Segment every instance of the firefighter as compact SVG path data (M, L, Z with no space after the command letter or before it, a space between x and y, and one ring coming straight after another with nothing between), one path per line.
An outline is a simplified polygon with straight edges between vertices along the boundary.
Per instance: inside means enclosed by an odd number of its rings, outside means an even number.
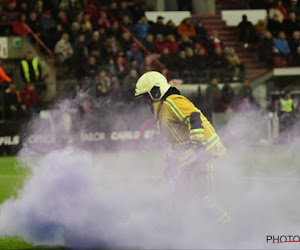
M153 114L160 132L168 142L169 146L169 151L167 159L167 166L165 170L165 177L175 183L175 186L185 187L185 191L189 190L201 198L209 212L215 219L219 223L226 223L230 220L230 216L223 207L216 199L212 192L212 184L214 177L214 162L227 151L214 128L201 111L197 108L174 87L169 84L164 76L158 72L154 71L150 71L142 75L137 82L135 92L135 97L143 96L145 102L150 108Z

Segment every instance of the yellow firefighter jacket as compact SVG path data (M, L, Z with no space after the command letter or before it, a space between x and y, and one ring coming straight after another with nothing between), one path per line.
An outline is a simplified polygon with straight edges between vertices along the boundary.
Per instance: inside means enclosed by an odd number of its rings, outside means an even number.
M185 158L185 164L188 157L192 162L191 152L195 153L199 152L207 152L211 157L219 156L225 153L226 149L214 128L201 111L194 106L187 98L178 94L171 94L163 101L153 103L154 117L156 119L158 128L169 144L169 149L171 154L178 155L177 152L189 152L184 156L180 158Z

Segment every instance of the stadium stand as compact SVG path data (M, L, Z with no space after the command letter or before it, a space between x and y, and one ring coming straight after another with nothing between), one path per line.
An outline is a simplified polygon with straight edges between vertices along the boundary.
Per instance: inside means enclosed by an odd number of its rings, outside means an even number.
M273 1L261 1L260 5L256 1L228 0L224 1L216 0L216 14L201 14L182 11L179 15L169 12L151 12L154 8L142 0L110 1L91 0L87 1L44 1L40 0L29 3L22 1L4 1L0 7L1 27L1 36L21 35L31 42L36 52L47 58L44 62L52 67L56 74L55 81L57 81L55 95L48 99L52 100L66 96L72 96L80 90L84 91L93 85L94 92L98 97L108 96L111 92L116 96L124 95L124 102L134 103L128 89L132 89L132 76L141 74L150 70L160 70L173 84L207 84L213 77L217 77L219 82L236 82L239 87L244 80L254 81L272 71L273 67L282 67L299 65L300 44L298 14L299 3L295 0L269 4ZM283 22L277 21L275 26L271 23L275 20L266 17L273 13L283 16ZM275 46L276 42L279 47L284 43L284 47L290 47L291 53L283 55ZM249 40L249 32L241 34L245 27L251 27L253 33ZM286 43L277 37L283 30L286 35ZM15 79L13 70L8 73L11 78ZM20 91L27 91L26 86L20 86ZM48 104L47 97L42 96L43 102ZM235 15L235 19L230 20L226 17ZM86 105L83 110L90 111ZM7 85L1 89L5 91ZM242 18L242 12L246 15ZM248 9L240 12L244 8ZM244 21L248 18L249 22Z

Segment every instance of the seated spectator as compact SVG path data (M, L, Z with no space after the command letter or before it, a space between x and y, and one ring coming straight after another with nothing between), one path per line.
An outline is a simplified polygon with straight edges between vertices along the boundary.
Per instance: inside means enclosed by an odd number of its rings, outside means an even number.
M179 72L177 73L179 78L184 78L188 75L187 62L187 56L185 51L183 50L181 50L174 58L173 68L172 68L173 70Z
M216 30L212 30L211 33L211 34L208 41L208 46L209 54L213 54L214 53L216 48L220 48L223 49L224 45L223 47L223 42L221 40L218 36L218 34Z
M130 8L128 8L128 6L127 1L122 1L120 2L120 6L117 10L117 16L114 17L116 17L120 20L122 20L124 16L128 16L131 20L133 18L132 14L130 10Z
M38 0L33 7L33 10L40 18L43 14L44 8L44 4L43 0Z
M5 97L4 95L5 101L5 105L4 110L5 108L6 119L11 120L16 120L20 118L20 114L21 112L22 114L21 99L20 93L15 84L11 82L9 86L5 91Z
M282 23L280 22L277 14L274 14L272 17L272 19L269 19L267 27L268 31L269 30L273 36L273 37L277 38L279 34L280 30L281 32L283 28L282 25Z
M105 69L103 68L101 68L99 72L96 76L95 78L96 92L96 97L97 99L101 97L107 96L110 93L111 89L111 83L110 79L107 75L107 73Z
M30 33L27 27L26 26L26 18L25 14L20 14L17 18L13 23L13 29L12 27L13 35L28 35Z
M98 21L98 28L102 27L107 31L109 31L111 27L111 24L107 17L107 15L104 11L100 11Z
M194 49L194 44L192 40L191 40L189 36L185 35L183 35L180 40L179 43L179 49L181 50L185 50L186 48L190 48Z
M195 27L194 27L193 23L192 23L190 18L185 18L180 24L177 29L177 32L180 37L187 35L189 38L194 39L196 35Z
M135 60L140 67L143 63L143 55L139 48L137 43L134 42L131 47L131 49L129 52L128 50L126 54L127 60L127 62L131 62L131 61Z
M135 34L138 39L144 39L149 33L149 24L147 19L145 15L143 15L135 25Z
M63 11L60 11L57 16L57 24L60 24L65 32L69 32L70 30L70 21L68 20L67 13Z
M124 95L126 102L132 106L134 105L134 96L135 86L138 79L138 73L136 69L131 69L129 72L129 73L124 79L123 83Z
M285 32L288 37L291 37L294 31L299 31L300 29L300 24L299 20L297 20L296 14L294 12L290 12L289 17L289 18L284 20L282 24Z
M300 7L299 9L298 1L296 0L290 0L290 5L287 9L288 14L291 14L289 13L294 12L298 18L300 15Z
M292 66L300 66L300 46L299 47L298 45L297 50L294 54L293 52L292 59Z
M227 68L233 71L233 80L237 80L241 78L241 73L244 69L244 66L235 52L234 48L232 47L228 47L224 49L224 54L227 61Z
M75 21L76 22L73 22L71 26L70 39L71 44L75 44L74 43L76 40L79 34L80 29L80 25L79 23Z
M119 41L121 47L123 52L125 53L131 49L131 46L133 42L131 36L129 32L124 32L121 37Z
M57 25L56 21L52 18L52 14L50 10L45 10L47 11L44 11L43 15L40 19L39 21L42 29L42 33L41 38L47 46L51 49L53 49L55 44L52 44L53 33L54 33L57 27Z
M56 44L55 47L54 52L57 56L60 63L64 63L67 65L71 65L71 60L73 52L73 49L71 44L69 41L69 35L68 33L64 33L61 38Z
M273 67L273 63L272 56L273 56L275 47L274 46L274 39L270 31L266 31L268 32L265 32L264 37L261 41L259 46L258 55L260 60L264 63L265 67Z
M196 63L198 70L203 71L206 69L207 69L208 65L208 60L205 49L203 47L199 46L195 46L195 55L197 63Z
M289 18L288 14L284 6L282 1L278 1L277 4L277 8L281 13L284 17L284 20Z
M110 36L104 44L105 47L110 47L111 51L112 58L117 58L118 54L123 51L122 50L121 46L119 42L113 34L112 36Z
M260 19L254 27L255 31L256 31L256 35L259 39L263 39L264 35L267 30L267 28L266 24L264 20Z
M84 71L83 68L86 62L87 62L88 54L88 49L86 45L85 39L85 35L83 34L79 34L79 35L77 38L77 39L73 45L72 67L72 68L75 73L75 77L76 75L77 79L81 79L84 75Z
M250 81L247 79L245 79L243 83L243 85L238 94L239 99L241 107L243 110L247 109L251 109L252 104L254 103L253 90L251 86Z
M30 51L28 51L25 56L24 59L21 60L20 65L20 70L21 76L25 84L26 83L36 83L41 81L42 79L42 69L37 58L32 55L34 54Z
M272 7L268 10L268 17L271 19L274 15L275 13L278 17L278 19L280 23L282 23L284 19L284 15L281 12L277 7L277 3L273 3Z
M290 53L290 48L288 42L287 42L285 33L282 30L279 34L279 37L274 40L274 43L275 47L280 55L288 56Z
M98 71L98 64L97 66L95 57L91 56L89 56L87 64L84 65L84 75L85 77L89 77L93 78L97 75Z
M90 54L92 50L96 50L100 52L101 52L103 44L103 41L101 40L99 31L94 31L92 35L92 39L91 40L88 44L88 49Z
M132 19L126 15L125 14L122 18L122 24L126 30L127 29L130 33L134 33L134 27L132 23Z
M31 12L29 15L28 22L27 22L29 27L30 27L33 32L38 36L40 36L42 32L42 29L39 21L37 17L37 14L35 12Z
M85 37L85 43L88 44L92 39L92 34L91 30L88 29L85 23L81 23L80 27L79 34L83 34Z
M161 54L163 49L164 49L165 45L165 43L164 38L162 34L159 34L156 36L156 40L154 41L154 45L156 49L156 53Z
M177 34L177 28L175 24L172 20L169 20L166 24L166 33L167 35L170 34L174 35L176 38Z
M27 18L30 14L30 12L29 7L27 2L19 2L17 6L15 7L17 7L17 11L25 14Z
M61 24L57 24L57 26L55 30L53 32L51 36L51 38L48 42L49 49L54 50L55 46L55 45L61 38L64 33L65 33Z
M223 76L226 68L227 66L227 61L225 57L221 47L216 47L215 50L214 54L210 57L210 62L209 64L211 69L212 69L221 76Z
M171 55L172 54L177 53L179 50L179 46L176 40L174 35L170 34L167 37L167 39L164 46L168 48Z
M289 41L289 46L292 54L295 54L297 52L298 48L300 45L300 31L294 31L292 36L289 40L288 43Z
M11 26L8 22L8 14L1 14L0 17L0 22L4 23L1 26L0 32L0 36L10 36L12 33L11 29L12 30Z
M204 102L206 117L210 120L212 120L212 113L215 112L222 112L223 110L221 100L221 91L218 85L218 81L217 77L213 76L212 76L211 80L206 89L205 102Z
M198 70L197 59L197 58L194 53L193 49L189 48L187 48L185 49L186 55L186 67L188 74L188 76L192 82L197 82L197 76L202 72Z
M115 36L117 40L119 40L121 36L122 32L118 21L114 21L112 24L109 34L111 35L109 36Z
M0 84L4 82L7 82L8 83L12 81L11 79L6 73L2 66L2 61L0 58Z
M98 18L98 11L96 6L91 2L89 4L88 2L84 9L84 12L88 14L90 16L90 20L93 27L97 27L96 25Z
M108 9L111 14L116 18L118 17L118 8L117 1L111 1L109 5L109 8Z
M235 95L234 89L231 86L230 78L229 80L228 78L224 80L224 85L221 91L221 99L223 107L224 112L227 113L232 113L233 109L233 107L232 107Z
M154 37L150 32L142 42L145 48L151 53L156 53L156 48L154 42Z
M110 95L111 99L112 107L111 106L113 112L121 113L124 112L124 108L126 107L124 97L124 92L121 87L119 83L120 82L113 82L111 85L111 90Z
M250 46L252 46L256 38L255 35L255 30L253 24L249 21L248 20L246 15L243 15L242 17L242 21L238 24L237 28L239 29L240 41L242 41L244 45L245 48L247 48Z
M162 52L159 58L160 62L167 68L173 69L171 68L173 68L174 60L174 56L171 55L168 47L165 47L162 51Z
M87 31L88 29L91 33L93 30L93 25L90 14L85 12L83 15L83 23L85 24Z
M116 72L118 79L124 79L125 75L127 72L126 59L124 57L120 56L119 56L116 61L115 68L116 66Z
M159 16L158 15L156 23L153 23L150 28L149 32L153 34L155 36L159 35L157 34L163 34L161 35L165 36L167 35L166 31L166 27L163 22L164 18L165 17Z
M195 42L199 43L203 43L202 44L207 42L207 32L206 28L204 28L202 20L198 20L196 25L195 28L196 35L195 38Z
M41 98L35 89L35 87L32 83L28 83L24 89L21 93L22 102L26 107L26 111L30 114L31 114L40 110L41 108L42 101Z
M155 70L155 64L154 66L153 56L149 55L147 57L146 55L143 65L141 67L141 73L143 74L147 72Z

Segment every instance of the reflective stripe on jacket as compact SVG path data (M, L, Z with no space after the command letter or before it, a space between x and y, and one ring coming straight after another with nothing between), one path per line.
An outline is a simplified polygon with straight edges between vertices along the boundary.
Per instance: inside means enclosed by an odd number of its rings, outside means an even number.
M30 75L28 61L24 60L22 60L21 63L23 70L25 78L27 83L31 83L32 81L32 79L30 79ZM40 74L38 66L38 60L35 58L33 58L31 64L32 62L32 66L35 74L36 79L39 79L39 74Z
M218 156L223 154L227 151L220 138L212 125L202 113L201 111L194 106L195 105L182 95L172 94L166 98L163 102L154 102L153 106L154 108L154 114L159 129L169 144L171 152L181 151L188 151L191 149L208 152L211 156Z

